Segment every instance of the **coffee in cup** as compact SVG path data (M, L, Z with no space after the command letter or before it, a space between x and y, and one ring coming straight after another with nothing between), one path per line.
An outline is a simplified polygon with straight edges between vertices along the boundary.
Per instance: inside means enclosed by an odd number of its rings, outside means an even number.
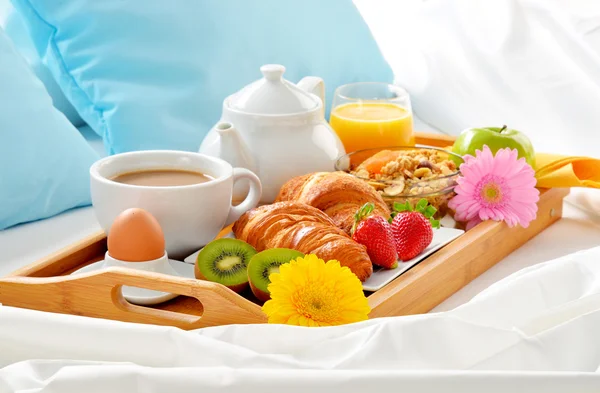
M204 183L214 179L210 176L199 172L185 170L167 169L156 169L152 170L144 170L122 173L110 179L119 183L143 186L173 186L190 185Z

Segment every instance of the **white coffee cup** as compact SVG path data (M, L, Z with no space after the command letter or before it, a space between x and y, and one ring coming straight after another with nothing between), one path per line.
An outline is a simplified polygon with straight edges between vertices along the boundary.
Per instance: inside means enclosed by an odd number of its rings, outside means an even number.
M96 217L107 234L115 218L126 209L135 207L144 209L151 213L159 222L165 235L166 250L169 256L176 258L186 257L214 239L221 229L238 219L243 213L257 205L261 197L262 189L259 178L249 170L241 168L234 168L224 160L197 153L179 151L155 150L124 153L106 157L94 163L90 169L91 181L91 195ZM200 172L214 179L200 184L176 186L144 186L125 184L110 180L123 173L155 169L174 169ZM249 180L250 188L245 200L236 206L232 206L232 195L234 184L243 179Z

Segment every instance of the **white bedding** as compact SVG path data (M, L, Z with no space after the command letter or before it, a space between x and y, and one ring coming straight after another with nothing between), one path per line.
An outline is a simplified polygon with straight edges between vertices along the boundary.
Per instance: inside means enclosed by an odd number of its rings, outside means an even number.
M394 71L395 82L409 90L414 109L423 120L446 133L457 134L465 127L505 125L526 132L538 151L576 155L600 155L600 112L597 107L600 100L600 4L594 0L497 0L491 1L469 0L354 0L372 31L384 55Z

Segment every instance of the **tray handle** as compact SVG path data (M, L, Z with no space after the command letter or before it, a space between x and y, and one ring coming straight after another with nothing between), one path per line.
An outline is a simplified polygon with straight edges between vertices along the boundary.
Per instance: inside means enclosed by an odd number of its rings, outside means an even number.
M173 326L188 330L205 327L236 323L265 323L266 319L259 306L240 296L222 285L206 281L176 277L124 268L110 268L104 270L72 276L66 276L43 278L21 277L8 277L0 280L0 302L4 305L50 312L70 314L138 323ZM130 286L183 295L197 299L201 304L201 316L196 301L187 310L185 314L179 306L178 312L130 304L122 295L121 286Z

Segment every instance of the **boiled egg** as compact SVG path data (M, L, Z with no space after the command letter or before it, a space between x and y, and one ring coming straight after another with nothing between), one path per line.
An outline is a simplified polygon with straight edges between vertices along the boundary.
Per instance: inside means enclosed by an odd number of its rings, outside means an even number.
M164 256L165 252L165 245L164 234L160 225L154 216L144 209L136 208L130 208L119 214L115 219L109 231L107 242L108 244L108 254L113 258L121 261L132 262L143 262L158 259Z

